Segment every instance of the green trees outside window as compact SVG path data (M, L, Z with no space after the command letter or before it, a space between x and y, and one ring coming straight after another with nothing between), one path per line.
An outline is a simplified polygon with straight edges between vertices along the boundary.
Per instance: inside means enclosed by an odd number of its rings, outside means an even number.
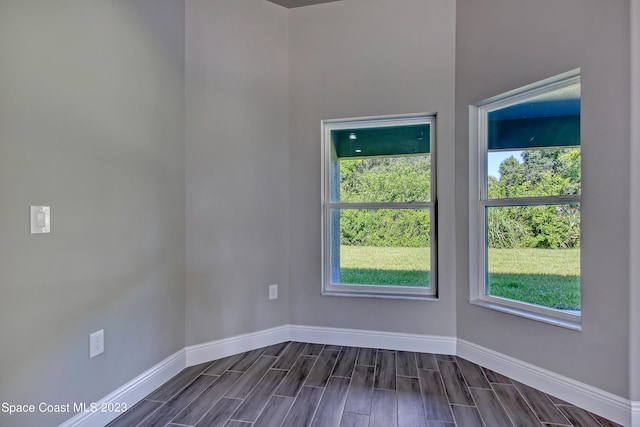
M348 203L353 202L429 202L431 191L431 169L429 156L418 156L414 157L398 157L340 160L340 201ZM427 210L392 209L380 209L378 210L346 210L341 213L341 244L348 246L398 247L430 247L431 221Z
M500 177L488 176L488 199L497 199L550 196L564 196L580 194L580 148L556 148L548 149L525 150L521 152L521 162L514 156L508 157L499 166ZM580 244L580 205L538 205L536 206L518 206L489 209L487 237L489 248L532 248L547 249L578 248Z

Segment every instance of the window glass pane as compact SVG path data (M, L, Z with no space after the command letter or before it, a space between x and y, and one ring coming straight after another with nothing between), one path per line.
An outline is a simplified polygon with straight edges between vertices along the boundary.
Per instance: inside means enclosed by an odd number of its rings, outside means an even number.
M580 82L570 86L546 91L542 94L526 98L518 102L489 112L487 126L488 126L487 145L489 150L515 150L519 149L570 146L580 146Z
M581 194L581 152L580 147L556 148L491 151L487 153L487 186L489 199L573 195Z
M429 209L331 209L331 229L340 228L339 239L331 238L331 279L334 284L383 285L427 288L431 287L430 262L430 243L431 215ZM332 236L339 234L331 232Z
M486 208L487 220L487 295L494 296L556 309L575 311L580 311L580 204L563 205L491 207Z
M353 159L342 159L332 163L332 178L339 181L338 191L332 191L332 202L352 203L359 202L429 202L431 190L431 159L429 154L419 156Z
M410 155L430 152L431 147L430 134L430 124L419 124L415 125L401 125L397 126L333 130L331 135L334 151L337 158L356 158L361 157Z

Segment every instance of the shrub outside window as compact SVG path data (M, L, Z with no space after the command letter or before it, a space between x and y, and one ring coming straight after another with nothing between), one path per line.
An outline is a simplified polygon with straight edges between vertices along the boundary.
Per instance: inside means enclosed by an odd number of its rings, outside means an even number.
M435 115L406 115L352 119L328 120L322 121L322 264L323 268L322 291L324 295L386 297L393 298L434 298L437 292L436 269Z
M470 107L470 274L472 303L576 329L580 328L580 213L581 203L580 86L579 69L481 102Z

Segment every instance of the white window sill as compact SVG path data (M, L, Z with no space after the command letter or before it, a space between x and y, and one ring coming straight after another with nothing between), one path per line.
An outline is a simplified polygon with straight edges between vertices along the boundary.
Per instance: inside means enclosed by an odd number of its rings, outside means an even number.
M383 299L406 300L435 301L439 301L439 297L432 295L409 294L389 293L356 292L338 291L340 290L323 290L322 293L323 296L352 297L378 298Z
M570 316L575 318L575 320L562 319L549 314L538 313L522 308L518 308L490 301L478 299L468 301L470 304L481 307L533 320L550 324L556 326L578 331L582 330L581 317L580 315Z

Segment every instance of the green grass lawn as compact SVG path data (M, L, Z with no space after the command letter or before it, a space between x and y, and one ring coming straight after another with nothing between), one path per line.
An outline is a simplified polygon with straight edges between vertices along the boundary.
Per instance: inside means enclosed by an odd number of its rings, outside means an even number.
M580 310L579 249L548 250L542 249L489 249L489 295L502 297L559 309ZM341 246L341 282L350 284L395 285L418 287L430 287L430 261L428 248L401 248Z
M341 282L351 284L390 285L398 285L416 287L430 287L430 254L428 248L396 247L341 246Z

